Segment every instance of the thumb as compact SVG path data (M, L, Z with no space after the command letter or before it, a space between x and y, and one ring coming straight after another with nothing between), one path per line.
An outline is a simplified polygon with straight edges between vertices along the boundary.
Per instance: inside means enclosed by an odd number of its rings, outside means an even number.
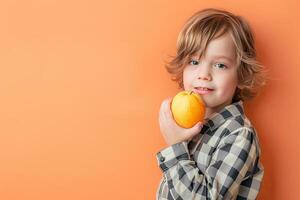
M195 124L192 128L188 129L187 133L188 137L192 137L198 134L199 134L199 133L203 127L203 123L201 122L199 122Z

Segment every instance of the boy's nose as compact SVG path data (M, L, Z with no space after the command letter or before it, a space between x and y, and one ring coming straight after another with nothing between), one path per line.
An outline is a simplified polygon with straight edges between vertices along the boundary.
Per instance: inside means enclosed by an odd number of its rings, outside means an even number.
M198 79L210 81L212 80L210 68L209 64L202 63L204 64L200 67L198 69L197 73Z
M199 79L202 80L200 79L204 80L211 81L211 77L209 76L205 76L207 77L198 77L198 79Z
M212 79L212 78L209 72L207 73L202 73L198 75L198 79L203 80L211 81Z

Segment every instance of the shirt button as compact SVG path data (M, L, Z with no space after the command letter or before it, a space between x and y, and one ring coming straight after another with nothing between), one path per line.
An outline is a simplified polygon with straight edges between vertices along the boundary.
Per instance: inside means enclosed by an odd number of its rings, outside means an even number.
M161 157L160 160L162 162L166 161L165 160L165 157Z

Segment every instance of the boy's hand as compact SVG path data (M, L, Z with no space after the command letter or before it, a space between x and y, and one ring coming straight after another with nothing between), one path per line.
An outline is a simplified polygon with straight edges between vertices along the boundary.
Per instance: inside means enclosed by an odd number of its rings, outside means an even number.
M172 114L171 107L171 103L172 99L173 98L169 97L162 102L159 113L159 122L160 130L167 144L170 145L181 142L191 140L194 136L200 132L204 124L200 122L191 128L187 129L179 126L175 121Z

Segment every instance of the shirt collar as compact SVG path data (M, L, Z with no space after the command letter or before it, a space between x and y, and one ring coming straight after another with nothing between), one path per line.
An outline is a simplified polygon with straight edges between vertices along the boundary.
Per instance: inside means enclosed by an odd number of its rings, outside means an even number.
M236 117L237 116L242 116L244 115L244 111L243 102L244 101L240 100L224 107L223 109L207 118L203 127L204 130L202 131L207 132L205 131L209 128L211 131L217 128L223 124L227 119Z

